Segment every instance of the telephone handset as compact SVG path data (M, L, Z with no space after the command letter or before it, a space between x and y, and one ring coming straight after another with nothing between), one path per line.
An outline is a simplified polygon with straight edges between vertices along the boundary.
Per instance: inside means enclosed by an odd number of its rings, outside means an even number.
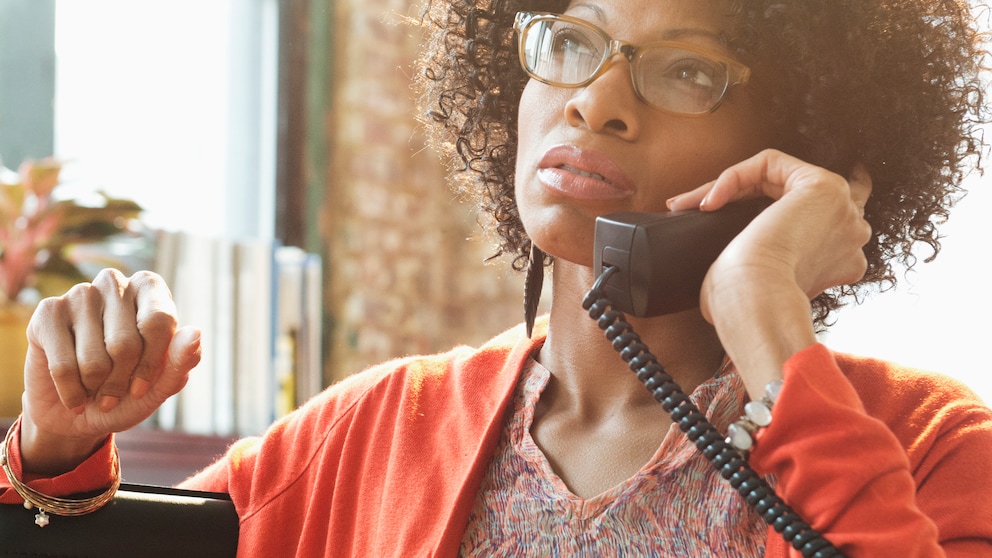
M799 516L748 464L745 456L714 427L652 353L626 320L625 311L639 317L651 317L693 308L697 305L703 279L709 268L723 250L770 202L766 198L732 203L714 212L686 211L659 214L617 213L598 218L596 223L594 264L598 277L583 301L583 306L621 357L687 437L752 508L806 558L844 556L832 544Z
M616 270L604 285L604 289L617 309L639 317L652 317L689 309L698 306L701 285L710 266L734 237L742 231L753 218L770 204L770 199L760 198L731 203L714 212L688 210L664 213L614 213L597 218L595 233L594 270L600 271L613 266Z

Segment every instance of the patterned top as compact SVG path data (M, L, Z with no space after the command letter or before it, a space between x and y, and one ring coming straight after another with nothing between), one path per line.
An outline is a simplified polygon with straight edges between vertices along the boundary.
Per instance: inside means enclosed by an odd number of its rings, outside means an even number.
M557 556L676 557L697 556L720 557L756 557L764 553L767 526L695 448L674 424L653 456L632 478L601 494L585 500L574 495L552 469L548 461L529 434L536 405L551 376L547 369L532 359L521 374L508 423L482 482L461 546L460 556ZM689 397L721 432L741 415L746 394L737 372L731 367L699 386Z

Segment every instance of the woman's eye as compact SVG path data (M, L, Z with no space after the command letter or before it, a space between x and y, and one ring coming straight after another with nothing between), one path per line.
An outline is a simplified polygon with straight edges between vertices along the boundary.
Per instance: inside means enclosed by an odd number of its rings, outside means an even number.
M584 34L571 30L566 29L561 31L555 35L554 46L554 51L565 54L570 57L598 57L598 53L592 43Z
M686 59L680 61L672 66L667 74L669 79L673 79L681 83L703 88L712 88L716 86L716 77L717 71L709 64L705 62L697 60Z

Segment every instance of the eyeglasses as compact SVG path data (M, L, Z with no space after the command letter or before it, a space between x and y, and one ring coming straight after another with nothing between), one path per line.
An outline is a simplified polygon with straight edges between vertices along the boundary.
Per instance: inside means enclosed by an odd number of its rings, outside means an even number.
M747 83L750 73L749 68L734 60L692 45L674 41L661 41L639 46L613 39L599 27L578 18L550 13L518 12L513 26L518 35L520 61L527 74L535 80L558 87L577 88L590 84L607 70L616 54L623 55L629 62L634 91L644 102L665 112L689 116L701 116L717 109L730 86Z

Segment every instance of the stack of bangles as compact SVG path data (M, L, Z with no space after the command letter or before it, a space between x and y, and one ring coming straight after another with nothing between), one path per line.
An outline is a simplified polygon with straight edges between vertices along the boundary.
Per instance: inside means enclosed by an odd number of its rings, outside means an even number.
M738 450L746 452L752 448L755 442L755 436L759 429L768 426L772 419L772 409L777 399L783 384L782 380L776 380L768 383L764 389L765 393L761 400L748 402L744 408L745 414L729 426L726 442Z
M121 483L121 473L119 456L115 446L113 460L113 480L111 486L104 492L94 497L82 499L67 499L49 496L41 493L26 485L14 475L10 464L9 449L12 444L13 434L19 426L20 419L10 427L0 448L0 464L11 486L24 500L24 507L29 510L33 507L39 508L39 512L35 517L35 523L41 527L47 526L51 520L47 513L62 516L81 516L97 510L113 499Z

